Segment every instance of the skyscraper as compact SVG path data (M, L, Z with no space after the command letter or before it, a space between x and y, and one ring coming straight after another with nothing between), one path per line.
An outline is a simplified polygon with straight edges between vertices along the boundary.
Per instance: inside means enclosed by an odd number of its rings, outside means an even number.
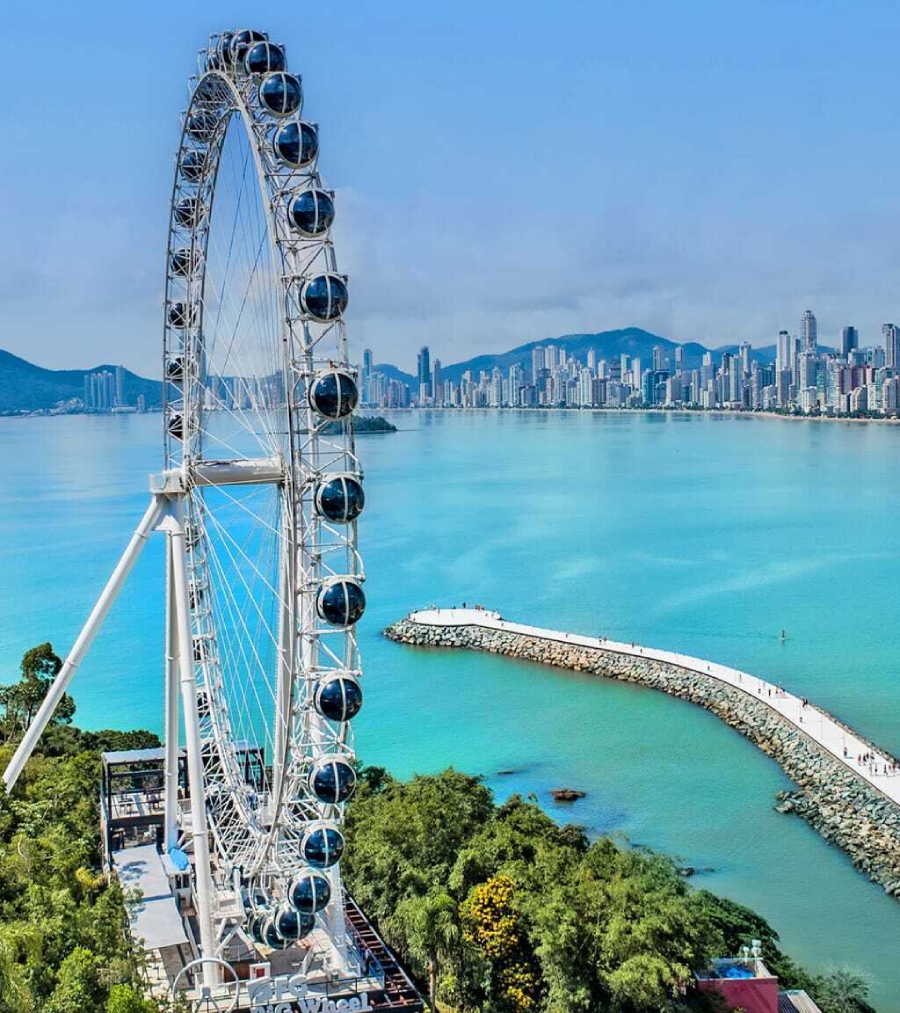
M739 355L741 371L745 374L749 374L750 370L750 360L751 346L749 342L742 342L739 346Z
M885 361L885 367L897 369L896 368L900 367L900 328L891 323L885 323L882 327L882 334L884 339Z
M117 406L125 406L124 385L124 367L118 364L115 368L115 401Z
M846 326L842 328L841 339L841 356L846 359L851 351L858 348L858 332L856 328L852 326Z
M428 346L422 346L418 354L417 363L417 369L420 397L424 394L425 398L431 396L431 381L430 352Z
M661 371L663 367L663 352L661 346L655 345L652 350L652 355L653 371Z
M803 352L811 352L815 353L817 350L817 323L816 318L810 310L806 310L801 319L800 331L801 343L801 348Z
M538 345L532 349L532 376L531 374L532 383L536 384L539 378L540 372L544 367L544 351L543 346Z
M435 358L432 375L432 395L436 405L439 406L443 403L443 386L442 365L440 359Z
M781 330L778 334L776 349L776 371L779 373L790 369L792 363L790 337L789 332L785 330Z

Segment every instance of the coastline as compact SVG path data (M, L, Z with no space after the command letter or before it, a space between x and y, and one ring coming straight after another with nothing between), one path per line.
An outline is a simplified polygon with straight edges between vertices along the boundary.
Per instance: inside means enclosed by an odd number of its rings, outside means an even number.
M776 811L799 815L827 841L841 849L856 868L894 897L900 899L900 773L887 771L894 758L881 750L871 759L863 758L872 745L825 712L765 681L734 669L671 652L506 622L496 613L473 608L429 610L412 614L384 630L386 638L415 647L472 649L641 685L693 703L710 711L776 761L799 790L779 794Z
M863 417L791 414L733 409L671 408L606 408L602 407L566 408L501 408L481 407L449 408L441 406L426 407L365 408L366 411L417 413L437 412L450 414L485 413L505 414L522 413L538 416L546 414L567 415L588 414L621 415L728 417L747 419L768 419L799 422L865 423L900 425L900 417Z
M470 413L526 413L534 416L589 414L618 415L725 417L759 420L777 420L795 422L872 424L883 425L900 425L900 417L855 417L843 415L797 414L718 408L713 409L691 408L616 408L594 407L572 408L511 408L471 407L449 408L441 406L379 408L364 406L362 412L406 413L438 412L459 415ZM111 418L137 414L160 414L161 408L151 408L143 412L57 412L46 410L29 413L0 413L0 419L25 420L44 418L79 417ZM367 432L388 432L391 430L370 430Z

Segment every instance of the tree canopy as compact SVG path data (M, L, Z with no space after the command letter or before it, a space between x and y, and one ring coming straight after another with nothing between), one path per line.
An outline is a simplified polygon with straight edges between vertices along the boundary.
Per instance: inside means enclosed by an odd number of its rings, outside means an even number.
M67 696L62 714L47 730L9 797L0 790L0 1013L150 1013L158 1007L143 1000L136 955L123 931L126 915L123 894L116 881L102 874L97 797L101 749L160 744L157 737L147 732L83 732L70 724L75 708ZM15 742L41 703L45 691L62 664L48 643L25 653L19 683L0 689L0 707L4 707L3 730L8 740L0 749L0 768L10 760Z
M381 768L362 768L357 795L348 810L343 872L351 892L412 970L435 1007L446 1013L661 1013L718 1009L715 1000L692 991L692 974L712 956L731 955L751 939L762 940L764 960L785 987L806 988L826 1013L871 1013L863 980L844 969L814 977L796 966L779 948L777 934L758 914L734 902L691 887L668 858L601 839L591 842L578 827L556 825L535 803L515 796L498 806L481 779L450 770L400 783ZM46 731L10 797L0 795L0 1013L151 1013L159 1007L143 995L136 953L124 935L125 907L121 889L101 871L97 803L101 750L155 746L159 740L149 732L85 732L71 725L75 705L68 699L62 714ZM48 642L23 657L20 682L0 689L0 728L7 742L0 747L0 767L7 763L17 740L61 665Z
M669 858L619 845L605 837L591 843L579 828L558 825L535 804L516 795L498 806L481 780L453 771L400 783L380 769L364 770L347 819L347 848L342 866L350 890L410 966L440 1008L466 1013L657 1013L716 1009L717 1000L693 990L693 973L713 957L737 954L741 946L760 938L765 961L786 988L806 988L826 1013L868 1013L865 983L845 971L817 977L800 970L779 948L777 934L758 914L734 902L691 887Z

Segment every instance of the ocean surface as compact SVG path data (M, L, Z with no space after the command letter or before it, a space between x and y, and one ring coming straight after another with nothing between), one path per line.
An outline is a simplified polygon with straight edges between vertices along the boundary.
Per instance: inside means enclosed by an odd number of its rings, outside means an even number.
M606 413L423 412L392 415L401 432L360 438L368 504L359 526L369 605L360 630L366 677L366 705L355 723L359 756L402 777L446 767L483 774L498 796L533 792L554 816L670 854L703 871L692 882L750 905L770 920L790 954L813 970L850 965L867 975L880 1013L900 1013L900 904L872 885L800 819L773 811L774 794L790 785L776 764L708 713L662 694L475 653L427 652L392 644L379 635L382 627L416 607L478 602L519 621L679 650L755 672L826 707L886 748L900 753L900 524L900 426L789 421L725 415ZM148 475L161 460L160 415L0 419L0 680L12 679L22 652L45 639L65 654L146 505ZM80 725L162 728L163 542L150 544L73 684ZM583 789L588 797L568 807L553 804L548 792L561 785Z

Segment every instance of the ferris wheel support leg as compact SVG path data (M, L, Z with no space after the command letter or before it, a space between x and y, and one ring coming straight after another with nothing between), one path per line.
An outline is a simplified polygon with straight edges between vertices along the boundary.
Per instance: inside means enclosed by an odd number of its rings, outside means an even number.
M280 567L281 579L278 635L279 649L275 712L275 731L273 765L273 792L276 799L280 799L290 737L293 704L292 687L296 633L296 579L295 575L296 549L289 515L285 519L280 549L281 556Z
M334 946L341 973L346 974L349 970L346 918L344 908L342 878L338 866L327 871L331 886L331 897L324 913L328 925L329 933Z
M166 655L165 688L165 849L167 853L178 844L178 832L177 819L179 776L179 669L178 624L173 565L173 548L171 535L166 536Z
M202 958L216 958L216 949L212 915L213 900L208 831L201 750L197 685L193 659L188 577L183 521L183 504L181 496L172 500L171 522L168 529L172 551L172 574L174 590L182 703L184 716L191 812L191 826L201 954ZM204 983L211 988L218 983L219 975L215 964L203 962Z
M167 508L164 498L154 496L148 508L108 581L40 707L5 771L3 778L7 792L12 789L61 700L76 670L83 659L143 548L151 532L161 519Z

